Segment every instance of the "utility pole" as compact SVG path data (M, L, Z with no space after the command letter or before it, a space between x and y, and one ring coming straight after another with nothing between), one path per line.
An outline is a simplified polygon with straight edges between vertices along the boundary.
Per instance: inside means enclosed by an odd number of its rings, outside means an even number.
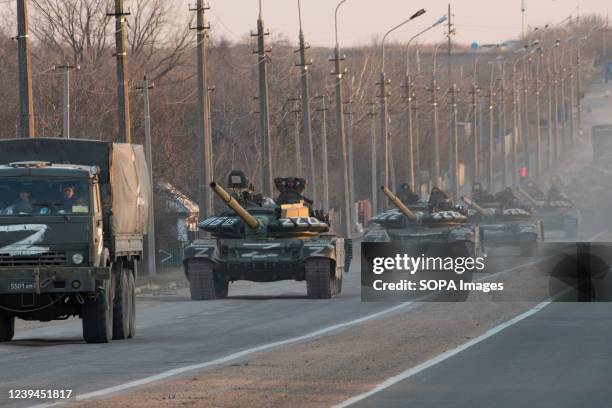
M453 81L451 76L452 74L452 37L454 33L454 27L452 22L451 6L449 2L448 7L447 32L447 40L448 44L447 51L447 74L449 95L453 92ZM453 110L450 108L449 113L448 147L452 146L453 140L457 136L453 134L457 129L453 123ZM452 180L454 171L453 164L452 149L449 149L450 156L449 159L449 171ZM454 198L456 201L457 197Z
M380 105L379 103L380 111L380 131L382 146L382 156L381 179L384 186L389 187L389 174L390 170L389 161L389 142L388 125L387 121L388 115L387 96L388 98L387 85L391 82L386 79L384 71L381 71L380 80L376 85L380 86L379 91ZM381 208L386 209L385 204Z
M547 108L548 112L547 117L547 168L549 169L553 166L554 156L554 152L553 143L554 145L553 126L554 122L553 115L553 89L554 81L552 72L550 68L550 60L548 64L548 69L546 77L548 86L547 87L547 95L548 99Z
M502 164L502 189L508 185L507 171L508 172L507 160L506 137L506 101L504 77L505 77L505 63L502 61L499 91L499 133L501 146Z
M488 117L489 121L488 132L488 141L487 146L488 150L487 159L488 163L487 168L487 188L489 192L493 191L494 156L495 152L494 137L494 114L495 116L494 107L494 100L495 94L493 90L493 86L490 86L488 92L487 98L488 104Z
M349 174L349 200L351 204L351 212L350 214L351 226L354 227L357 220L357 215L355 211L355 198L354 175L354 158L353 154L352 131L352 82L348 89L346 104L345 114L347 115L346 124L346 134L348 154Z
M25 138L35 137L35 123L33 107L32 77L31 56L29 41L28 12L28 5L27 0L17 0L18 40L19 79L20 95L20 137Z
M517 143L520 138L519 130L520 132L520 107L519 103L520 99L520 92L517 88L516 83L517 82L515 64L512 74L512 91L511 95L512 99L512 113L513 127L511 141L511 148L512 176L511 175L512 188L517 186L518 169L517 152Z
M478 129L479 103L479 89L474 81L471 92L472 100L472 111L473 115L472 122L472 159L472 172L471 176L472 178L472 182L477 182L480 178L479 150L480 144L479 139L481 135L479 134Z
M536 76L535 83L535 92L536 114L536 155L535 176L537 180L540 176L542 171L542 157L541 134L541 82L539 76Z
M560 134L559 111L559 91L558 87L559 83L559 73L557 69L556 64L554 64L553 69L553 79L554 91L553 95L554 99L554 126L555 130L554 137L554 143L553 147L554 153L553 157L556 165L557 164L560 156Z
M341 209L343 217L342 230L346 238L352 237L352 223L350 219L351 210L349 180L349 174L348 151L344 119L343 96L343 79L345 73L342 68L341 63L345 58L340 56L339 46L337 40L334 50L334 54L331 60L334 64L335 68L332 74L335 78L336 119L338 136L338 141L340 142L342 162L342 172Z
M211 135L209 102L210 102L208 82L207 57L206 52L207 44L207 32L210 28L205 19L205 11L210 8L204 4L204 0L197 0L196 8L191 10L196 12L196 27L191 28L196 30L197 52L197 75L198 97L198 145L199 179L198 187L200 212L207 218L212 216L213 197L208 186L212 180L212 166Z
M259 92L260 132L261 166L260 174L261 182L261 190L264 195L271 196L272 192L272 163L271 158L270 135L269 104L268 93L268 67L269 59L268 54L270 50L266 48L265 41L265 37L270 33L264 31L264 25L262 15L261 0L259 2L259 15L257 23L257 33L251 35L257 38L258 49L254 53L258 54Z
M115 55L117 59L116 67L117 77L118 111L119 141L125 143L131 143L131 137L129 99L129 87L127 57L127 33L125 28L126 24L126 16L131 14L129 11L125 12L123 0L115 0L115 9L114 13L107 13L107 16L115 16L115 35L116 51Z
M143 89L144 117L144 141L145 153L151 186L153 186L152 151L151 130L149 100L149 90L154 88L154 84L150 83L145 74L143 86L136 89ZM153 196L149 206L149 216L147 228L147 234L145 237L145 246L146 250L145 261L145 270L147 270L149 275L156 275L156 260L155 237L154 207Z
M435 78L433 78L431 88L430 87L431 94L432 116L433 139L432 176L433 186L440 188L440 147L439 138L438 115L438 92L439 88L437 85Z
M301 153L300 132L300 117L299 117L301 110L299 104L300 98L289 98L289 102L293 102L293 108L291 111L294 115L294 135L295 157L295 161L296 175L302 178L303 172Z
M459 195L459 179L458 146L458 131L457 126L458 104L458 90L455 83L451 88L451 99L450 106L451 120L450 125L452 129L451 133L452 137L450 146L450 158L451 162L450 165L451 172L450 172L452 187L452 196L454 201L458 203Z
M327 147L327 127L326 123L327 119L326 95L321 95L316 97L321 99L321 107L316 111L321 112L321 142L322 164L322 170L323 174L322 178L323 192L323 209L327 210L330 208L329 201L329 175L328 170Z
M571 123L570 132L570 148L574 149L576 142L576 103L575 80L574 67L570 57L570 72L569 76L570 82L570 119Z
M413 167L414 169L415 185L414 187L416 192L417 185L420 192L421 182L421 149L420 145L419 116L419 109L417 96L415 87L413 87L412 99L413 119L413 153L414 163Z
M60 69L63 70L64 76L64 82L63 105L63 138L70 138L70 71L74 69L79 70L81 66L65 64L63 65L54 66L53 69L56 70Z
M413 100L414 94L412 76L407 73L405 84L402 86L406 89L405 97L407 105L406 106L406 129L407 131L405 144L404 157L405 180L415 191L415 160L414 147L415 145L413 129L414 126L413 121Z
M315 202L317 202L315 169L314 164L314 152L311 122L310 97L309 80L309 67L312 63L306 61L306 50L310 47L306 45L302 28L301 7L300 0L298 0L299 23L300 27L299 32L299 47L300 61L298 65L301 70L301 91L302 113L302 126L306 143L305 163L307 175L310 180L307 184L307 195Z
M531 75L532 69L532 63L531 54L529 54L523 58L523 71L522 80L523 102L522 108L523 114L523 124L521 128L521 136L524 148L525 164L528 178L531 174L531 163L530 159L531 155L530 142L530 128L529 117L530 119L529 110L529 100L530 88L529 90L530 79L527 75ZM525 47L528 47L527 43Z
M372 212L379 212L378 203L378 195L379 185L377 177L377 155L376 126L376 115L377 115L374 102L368 104L370 108L368 115L371 120L370 132L371 146L371 190Z

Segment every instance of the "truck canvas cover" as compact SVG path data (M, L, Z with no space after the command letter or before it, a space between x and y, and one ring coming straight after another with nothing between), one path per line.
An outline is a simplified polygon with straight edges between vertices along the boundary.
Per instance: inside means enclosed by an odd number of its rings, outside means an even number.
M99 179L101 184L110 186L112 202L111 230L114 235L135 234L145 234L148 220L152 193L143 147L138 145L93 140L50 138L31 138L27 139L10 139L0 140L0 164L6 164L23 161L43 161L60 164L70 164L90 166L98 166L100 170Z

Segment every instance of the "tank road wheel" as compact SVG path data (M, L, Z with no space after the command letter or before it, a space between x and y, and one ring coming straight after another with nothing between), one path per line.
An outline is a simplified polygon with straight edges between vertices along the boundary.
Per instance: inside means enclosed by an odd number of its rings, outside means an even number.
M229 282L220 279L214 272L213 264L209 262L188 262L188 275L190 284L191 300L209 300L222 299L227 297L228 293Z
M313 299L328 299L339 293L340 289L338 285L338 279L334 277L332 278L330 265L330 261L326 259L311 259L306 262L305 269L305 275L307 286L307 297Z
M129 337L130 329L130 322L132 314L132 307L133 303L132 299L133 295L129 285L129 276L133 273L128 269L123 267L120 261L119 263L118 261L116 271L116 283L117 281L113 305L113 340L121 340Z
M106 281L100 293L93 299L88 298L82 306L82 317L83 337L87 343L105 343L110 342L113 332L113 286L111 281Z
M11 341L14 335L15 320L14 316L0 316L0 342L4 342Z

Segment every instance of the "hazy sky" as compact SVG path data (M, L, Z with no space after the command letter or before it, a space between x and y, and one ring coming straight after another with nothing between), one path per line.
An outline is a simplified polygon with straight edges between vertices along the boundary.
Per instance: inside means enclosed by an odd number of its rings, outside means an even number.
M345 46L369 43L373 37L380 37L389 29L402 21L421 8L425 8L427 13L396 31L390 39L404 42L413 34L432 23L441 15L446 13L449 0L408 1L404 0L349 0L340 8L339 29L340 44ZM519 36L521 29L521 0L455 0L450 2L456 25L456 40L463 43L479 43L498 42ZM258 0L209 0L211 8L209 15L215 33L236 41L255 28L258 8ZM612 11L612 2L608 0L526 0L526 25L539 26L549 23L556 23L571 15L598 13L604 15ZM304 31L307 41L314 45L333 45L333 12L339 0L302 0L302 15ZM262 0L264 21L274 37L282 33L294 42L297 38L298 24L297 0ZM443 38L444 28L437 28L420 38L428 43Z

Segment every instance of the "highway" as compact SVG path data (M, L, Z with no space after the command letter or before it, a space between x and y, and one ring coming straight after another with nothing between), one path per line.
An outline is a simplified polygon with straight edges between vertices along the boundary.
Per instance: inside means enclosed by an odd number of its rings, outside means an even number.
M612 303L552 303L538 312L471 347L441 362L351 405L353 407L411 407L415 408L438 407L472 408L477 407L600 407L609 406L612 393L610 386L612 375L612 355L610 351L610 340L612 336Z
M189 301L187 290L176 296L160 297L155 304L139 309L137 317L137 338L97 345L85 344L81 337L81 326L78 320L17 332L14 342L0 344L0 358L3 362L0 374L0 406L28 406L27 402L7 399L8 389L52 389L65 388L72 389L76 396L156 375L165 371L208 362L255 347L307 335L318 337L349 328L354 324L333 328L340 323L363 324L366 320L353 322L368 315L375 319L386 317L407 305L388 303L361 303L360 298L359 256L345 277L342 296L331 300L305 300L305 283L283 282L268 284L230 286L230 297L225 300L206 302ZM517 267L517 257L501 257L496 260L496 270ZM316 332L331 327L320 333Z

